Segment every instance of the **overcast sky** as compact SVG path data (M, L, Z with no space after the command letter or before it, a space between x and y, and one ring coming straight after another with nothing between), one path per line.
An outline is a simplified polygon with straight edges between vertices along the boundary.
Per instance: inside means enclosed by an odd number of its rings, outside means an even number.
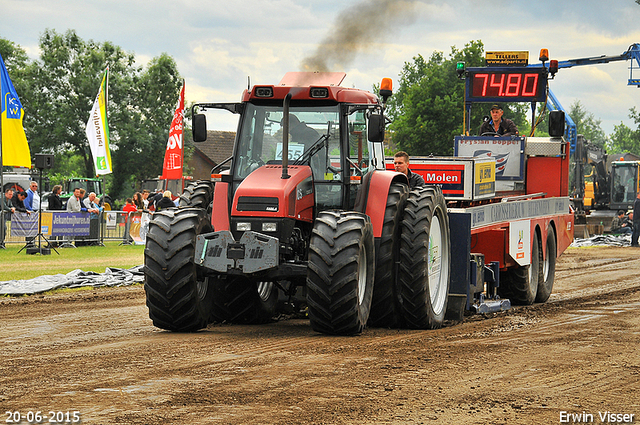
M486 51L530 51L530 62L538 62L539 48L548 48L552 59L562 60L623 53L632 43L640 43L640 6L633 0L495 0L483 2L474 0L443 1L439 0L409 1L395 0L233 0L0 0L3 17L0 26L0 36L19 44L34 59L38 57L38 39L47 27L61 33L73 28L83 40L109 41L136 55L140 65L164 52L175 58L180 72L185 79L187 101L225 102L238 100L250 77L251 84L277 84L287 71L301 71L304 63L324 64L330 71L346 71L345 85L369 90L384 77L391 77L395 84L404 64L419 54L427 58L436 50L449 54L453 45L460 49L471 40L482 40ZM575 100L580 100L587 110L600 119L607 135L621 122L635 129L628 116L630 107L639 107L640 89L627 85L630 61L562 69L549 86L567 110ZM217 129L235 130L230 122L221 121ZM333 42L347 40L353 43L335 50ZM639 70L633 77L640 78Z

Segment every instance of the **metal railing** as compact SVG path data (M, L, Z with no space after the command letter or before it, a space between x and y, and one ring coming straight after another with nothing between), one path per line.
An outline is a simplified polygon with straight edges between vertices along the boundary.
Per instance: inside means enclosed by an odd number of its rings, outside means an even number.
M105 241L120 241L121 245L144 244L149 222L152 216L152 212L146 211L127 212L121 211L103 211L97 215L86 212L74 213L63 211L42 211L41 233L53 246L66 247L74 247L88 245L103 245ZM0 229L0 243L9 244L24 244L38 234L38 221L37 214L16 213L11 222L6 220L6 234L2 241L2 229ZM82 224L74 229L72 225L63 226L58 223L71 222L73 218ZM35 223L28 227L24 223Z

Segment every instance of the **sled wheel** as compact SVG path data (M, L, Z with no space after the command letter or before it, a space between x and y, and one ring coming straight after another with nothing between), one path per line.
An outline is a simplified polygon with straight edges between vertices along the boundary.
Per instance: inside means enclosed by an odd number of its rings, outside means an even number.
M307 300L310 322L313 329L321 333L344 335L352 335L361 333L365 326L369 317L374 281L374 244L372 226L368 216L355 212L333 211L325 211L318 214L310 240L307 282Z
M541 273L542 254L539 239L536 231L534 232L531 250L531 265L508 269L500 275L501 281L498 293L501 297L510 299L511 303L517 305L531 305L536 299Z
M546 244L546 256L542 263L542 276L539 282L537 293L535 300L537 302L546 302L551 295L555 278L555 271L557 251L557 244L553 227L549 226L547 233Z

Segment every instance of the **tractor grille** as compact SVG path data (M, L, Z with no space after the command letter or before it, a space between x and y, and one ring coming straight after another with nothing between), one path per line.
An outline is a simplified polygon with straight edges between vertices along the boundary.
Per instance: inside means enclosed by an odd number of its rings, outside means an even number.
M277 212L279 209L279 203L278 198L272 197L252 197L242 196L238 198L237 211L260 211Z

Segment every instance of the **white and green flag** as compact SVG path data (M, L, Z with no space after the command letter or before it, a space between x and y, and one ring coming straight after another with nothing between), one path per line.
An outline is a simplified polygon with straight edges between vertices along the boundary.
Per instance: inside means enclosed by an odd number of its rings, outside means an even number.
M107 96L108 74L108 67L105 72L86 127L86 133L92 153L96 175L111 174L112 168L109 144L109 131L107 117Z

